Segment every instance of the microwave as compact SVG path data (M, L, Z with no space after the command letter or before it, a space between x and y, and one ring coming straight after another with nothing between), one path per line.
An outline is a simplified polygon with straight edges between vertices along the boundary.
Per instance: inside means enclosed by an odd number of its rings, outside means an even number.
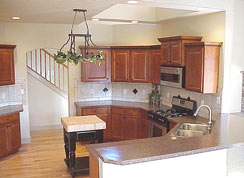
M161 76L160 85L172 87L179 88L184 88L185 80L185 69L184 67L168 66L161 66Z

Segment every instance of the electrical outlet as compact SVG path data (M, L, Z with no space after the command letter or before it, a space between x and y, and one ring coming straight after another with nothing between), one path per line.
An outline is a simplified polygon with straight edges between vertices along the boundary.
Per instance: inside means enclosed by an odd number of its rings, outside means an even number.
M20 91L21 95L24 95L25 93L24 89L21 89Z
M5 99L6 98L6 94L4 93L2 93L2 99Z
M219 95L217 98L217 104L222 104L220 103L221 101Z
M123 89L123 94L126 95L127 93L127 89Z
M167 92L167 98L169 98L170 94L169 96L169 92Z
M201 105L205 105L203 104L205 103L203 99L201 99Z

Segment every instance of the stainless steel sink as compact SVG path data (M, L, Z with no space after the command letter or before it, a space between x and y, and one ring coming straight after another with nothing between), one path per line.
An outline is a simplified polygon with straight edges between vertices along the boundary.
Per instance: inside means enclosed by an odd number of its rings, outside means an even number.
M209 134L211 130L208 125L204 124L194 124L188 123L184 123L180 125L177 130L170 134L170 136L181 137L189 137L200 136L207 135Z

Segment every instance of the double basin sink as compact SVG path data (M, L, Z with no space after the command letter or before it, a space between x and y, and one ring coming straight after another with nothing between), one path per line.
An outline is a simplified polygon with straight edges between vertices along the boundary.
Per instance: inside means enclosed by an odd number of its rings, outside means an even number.
M176 130L170 134L170 136L181 137L188 137L201 136L210 134L211 129L210 129L209 125L203 124L195 124L187 123L183 123L176 129L178 130Z

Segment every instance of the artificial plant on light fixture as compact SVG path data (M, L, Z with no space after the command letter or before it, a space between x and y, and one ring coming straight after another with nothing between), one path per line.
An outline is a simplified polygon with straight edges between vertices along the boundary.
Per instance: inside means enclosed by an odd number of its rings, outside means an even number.
M103 52L102 50L101 52L93 42L91 36L90 32L89 34L89 29L86 18L86 14L85 14L87 10L79 9L73 9L73 10L75 13L71 29L71 33L68 35L69 37L66 43L61 47L59 51L57 51L57 54L54 54L54 60L58 63L65 63L66 61L72 63L76 65L80 62L89 63L94 63L98 62L100 64L104 61L103 54L102 56ZM74 26L77 13L78 12L82 12L84 16L85 26L86 24L87 33L85 34L74 34L73 32L73 28ZM75 48L75 41L76 37L79 37L84 38L85 42L84 43L84 54L77 55ZM98 52L99 53L95 54L92 52L90 52L90 50L91 46L95 46ZM68 51L66 52L62 51L62 50L70 41L70 47Z

